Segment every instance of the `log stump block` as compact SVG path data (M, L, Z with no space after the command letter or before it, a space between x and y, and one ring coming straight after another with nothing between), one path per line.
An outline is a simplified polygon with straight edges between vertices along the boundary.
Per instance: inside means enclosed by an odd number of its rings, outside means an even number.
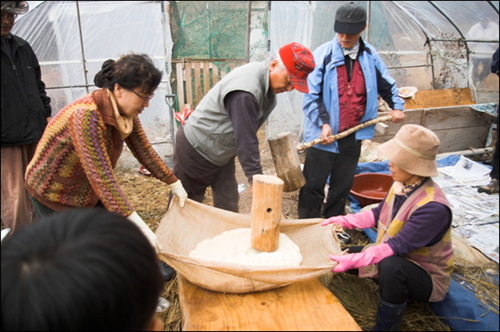
M280 223L282 215L282 203L283 181L277 177L266 175L253 175L253 189L251 215L251 237L252 247L257 250L265 252L273 252L278 249L279 245Z
M284 183L283 191L290 192L300 189L304 185L306 181L301 168L297 150L293 143L292 133L288 132L283 132L268 140L277 175Z

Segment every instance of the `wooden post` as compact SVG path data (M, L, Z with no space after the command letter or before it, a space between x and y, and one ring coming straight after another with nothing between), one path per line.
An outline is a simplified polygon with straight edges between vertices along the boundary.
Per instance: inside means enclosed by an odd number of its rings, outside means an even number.
M300 166L300 162L296 148L293 143L292 138L292 133L288 132L284 132L276 135L276 136L268 140L268 141L275 166L277 175L284 183L284 192L291 192L300 189L306 182Z
M359 130L371 125L386 121L392 120L392 115L389 115L373 119L359 124L351 128L340 133L331 135L326 138L331 139L337 140L346 137L351 134ZM324 142L326 139L319 138L306 143L301 145L297 147L297 151L301 151L311 147L317 144Z
M253 175L253 187L251 217L251 226L252 230L251 234L251 238L252 247L257 250L267 252L272 252L279 248L280 223L282 214L282 203L283 181L275 176L263 175Z

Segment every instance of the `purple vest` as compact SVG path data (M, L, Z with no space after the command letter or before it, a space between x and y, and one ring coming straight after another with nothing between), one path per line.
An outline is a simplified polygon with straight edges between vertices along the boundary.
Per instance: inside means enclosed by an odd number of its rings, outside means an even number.
M392 220L394 199L394 186L391 187L381 210L378 223L378 231L376 244L387 242L389 238L394 237L403 227L413 212L418 208L432 201L441 203L449 207L449 204L444 194L436 183L430 178L408 198L396 214ZM444 237L437 243L429 247L423 247L415 250L404 257L424 268L430 274L433 284L433 290L429 300L431 302L435 302L442 301L446 295L448 289L453 268L453 250L451 238L451 225ZM371 266L359 269L361 277L377 277L378 271Z

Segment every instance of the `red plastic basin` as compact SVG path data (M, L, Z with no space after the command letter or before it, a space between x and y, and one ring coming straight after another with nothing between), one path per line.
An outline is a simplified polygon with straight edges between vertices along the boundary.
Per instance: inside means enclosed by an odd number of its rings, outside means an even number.
M364 173L360 174L355 174L354 179L353 185L351 189L350 194L359 201L361 207L381 202L385 196L389 189L393 180L391 176L387 174L373 173Z

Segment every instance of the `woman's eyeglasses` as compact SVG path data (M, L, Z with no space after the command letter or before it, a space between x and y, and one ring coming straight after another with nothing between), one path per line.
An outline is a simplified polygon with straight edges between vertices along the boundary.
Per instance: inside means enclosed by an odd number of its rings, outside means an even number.
M143 96L135 91L131 89L127 89L132 92L142 99L145 101L143 102L148 102L150 100L154 97L154 94L149 95L151 96L146 96L148 97Z

